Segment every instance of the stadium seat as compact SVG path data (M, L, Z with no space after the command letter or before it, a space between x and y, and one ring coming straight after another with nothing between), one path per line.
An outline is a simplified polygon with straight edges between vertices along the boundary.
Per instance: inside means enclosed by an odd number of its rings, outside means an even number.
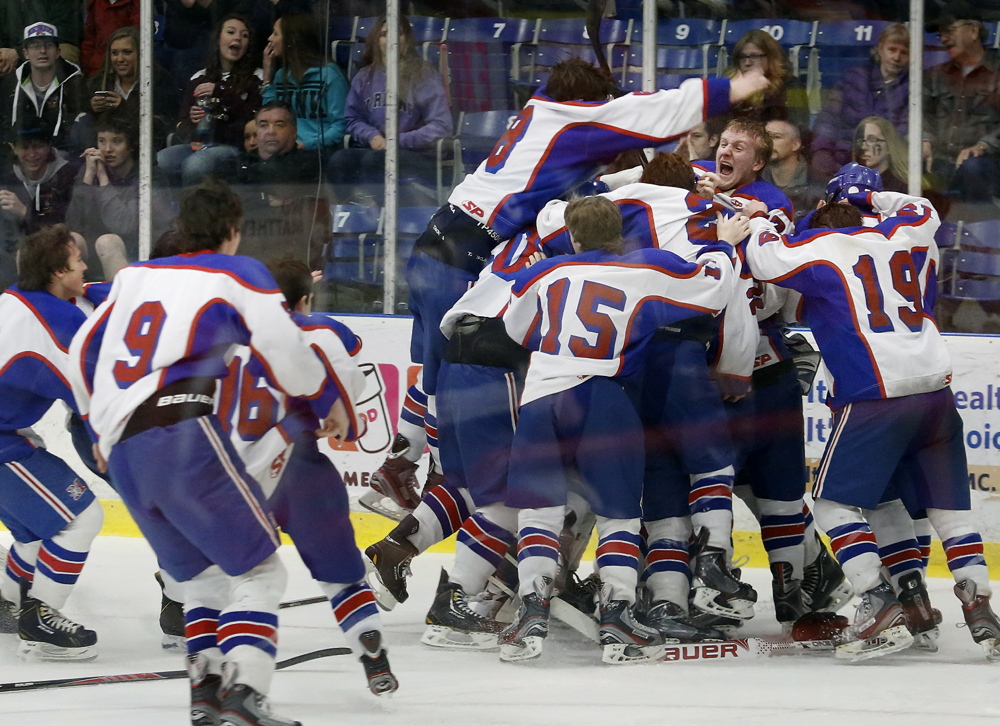
M718 71L719 55L718 49L705 46L700 47L657 47L656 66L658 72L677 73L695 75L706 77ZM641 47L631 46L628 53L626 71L633 73L641 69L643 62L643 51Z
M724 45L731 47L748 31L754 29L762 29L769 33L779 44L786 48L797 46L812 46L817 24L816 22L772 18L770 19L752 19L727 22L725 32Z
M442 67L450 98L452 112L484 112L513 105L510 78L504 44L497 40L479 41L449 40L442 45Z
M840 46L859 46L872 47L877 45L879 35L892 23L888 21L862 20L857 21L852 20L848 21L820 22L817 25L813 46L817 47Z
M476 113L463 113L460 118L458 139L460 146L460 156L466 173L471 173L485 160L498 140L505 132L520 111L514 110L495 110Z
M722 31L724 22L718 20L697 18L663 18L657 22L657 44L663 46L687 46L720 45L723 39ZM643 30L641 21L634 21L629 42L634 45L643 43Z
M330 281L372 284L376 282L375 264L376 250L376 237L381 234L383 219L382 208L348 204L346 205L331 205L330 211L333 233L325 252L324 281Z
M449 21L444 41L496 41L509 45L520 43L535 43L539 19L509 18L501 18L479 18L453 19Z

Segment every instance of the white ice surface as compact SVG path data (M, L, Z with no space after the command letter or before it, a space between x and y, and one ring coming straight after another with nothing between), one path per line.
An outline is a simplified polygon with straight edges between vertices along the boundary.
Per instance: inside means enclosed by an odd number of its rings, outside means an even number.
M454 726L605 725L634 724L705 725L800 724L804 726L1000 724L1000 665L988 664L966 630L954 627L963 619L949 580L931 580L929 592L944 615L938 655L906 653L852 666L822 655L778 657L762 660L621 666L602 665L598 649L573 632L555 624L540 661L526 664L500 664L495 653L463 653L432 649L418 643L440 566L450 564L451 556L426 554L414 561L410 601L383 615L393 668L402 686L390 699L377 699L367 691L360 665L350 656L338 656L293 667L276 674L272 694L277 713L299 719L307 726ZM0 635L0 682L114 674L182 668L180 655L160 650L157 620L159 592L153 579L154 559L142 539L99 538L80 582L64 612L98 631L100 656L90 663L48 663L19 660L16 635ZM185 680L152 683L130 683L0 695L0 723L23 726L180 726L187 723ZM322 604L282 611L280 658L344 643L328 609ZM748 569L745 574L762 595L757 618L744 628L746 635L774 635L778 630L769 600L769 573ZM290 575L286 600L320 594L295 552L286 546L283 556Z

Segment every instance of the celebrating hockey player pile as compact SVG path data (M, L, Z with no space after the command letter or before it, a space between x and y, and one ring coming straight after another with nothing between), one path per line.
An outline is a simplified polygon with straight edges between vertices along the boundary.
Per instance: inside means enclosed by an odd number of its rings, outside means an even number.
M949 389L950 363L932 317L938 214L926 200L882 191L877 172L849 164L831 181L827 201L793 235L791 201L759 176L772 150L763 125L737 116L725 127L714 163L651 151L768 88L761 72L686 81L677 89L620 96L598 68L573 59L559 64L476 171L458 186L418 240L407 270L414 320L410 351L422 377L406 398L398 437L365 505L402 518L391 534L358 553L342 479L317 446L318 437L355 440L365 425L354 409L365 385L355 357L362 344L346 326L311 312L311 273L294 260L265 265L238 255L243 208L226 186L208 181L184 195L174 233L162 237L153 260L123 267L111 283L83 288L79 251L69 230L60 226L31 235L20 254L20 284L0 296L5 327L0 517L15 536L1 585L0 629L18 633L24 652L55 659L93 658L98 635L60 614L102 520L95 497L63 461L30 444L28 430L57 398L67 403L79 453L109 479L156 553L168 608L182 603L194 726L285 726L299 723L272 713L269 704L285 571L277 554L277 525L291 535L377 696L397 691L376 609L406 602L409 562L429 546L458 533L454 567L443 574L422 641L434 647L497 651L504 662L540 658L553 615L600 643L604 663L618 664L677 658L675 644L698 643L705 654L738 652L726 639L755 614L757 595L731 563L734 490L758 517L771 568L775 613L784 633L854 662L910 647L935 650L937 619L923 580L928 522L942 539L970 631L991 660L1000 660L1000 623L992 610L982 541L971 525L961 424ZM815 520L807 501L801 407L820 355L786 326L797 320L811 325L837 387L830 401L836 423L815 488ZM575 572L594 528L598 542L594 572L581 579ZM433 468L420 496L414 470L427 445ZM861 597L852 623L836 613L853 592ZM819 537L817 525L830 537L835 560Z

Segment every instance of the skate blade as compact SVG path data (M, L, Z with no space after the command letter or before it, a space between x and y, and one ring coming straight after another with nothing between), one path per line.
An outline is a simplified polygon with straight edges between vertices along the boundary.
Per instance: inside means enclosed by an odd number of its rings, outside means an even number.
M492 651L497 650L498 646L496 633L468 633L455 630L443 626L429 625L421 637L420 642L428 646L447 649Z
M544 638L537 636L528 636L515 643L509 643L500 645L499 657L502 662L518 662L536 658L541 655Z
M939 648L937 642L939 635L939 629L936 627L929 631L914 634L913 648L924 652L934 653L938 652Z
M634 664L661 660L664 656L666 649L665 645L638 646L634 644L617 643L603 645L602 662L612 664Z
M887 629L866 640L854 641L838 645L835 652L835 659L853 662L859 662L873 658L880 657L904 650L912 645L914 639L905 625L899 625Z
M372 693L377 696L389 696L398 690L398 681L390 672L373 678L369 680L369 688Z
M380 515L397 522L401 521L408 514L412 513L412 510L402 508L397 505L389 498L382 495L376 491L370 489L359 498L358 503L363 507L372 512Z
M715 615L743 620L748 620L754 618L754 602L747 600L736 599L728 601L729 607L722 607L715 600L721 593L717 590L705 587L700 587L695 590L692 600L692 605L701 611Z
M599 622L594 618L589 616L557 597L550 599L550 615L564 623L595 643L600 643L599 630Z
M163 634L161 641L161 648L165 650L173 650L182 648L186 648L186 637L181 635L175 635Z
M363 554L362 556L366 571L365 578L373 592L377 605L385 611L390 611L399 603L387 588L383 584L372 561L368 556Z
M35 658L43 660L62 661L87 661L95 659L98 654L95 646L88 646L73 648L67 648L36 641L21 641L19 647L19 656L26 658Z
M979 642L988 661L995 663L1000 663L1000 639L996 638L989 638Z

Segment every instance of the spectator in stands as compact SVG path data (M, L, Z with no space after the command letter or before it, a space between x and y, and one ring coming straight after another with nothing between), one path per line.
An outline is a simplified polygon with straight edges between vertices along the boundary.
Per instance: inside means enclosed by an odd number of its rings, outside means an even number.
M732 51L732 60L724 75L730 78L754 70L760 70L771 83L768 89L747 99L731 108L732 116L751 117L764 123L774 119L788 120L804 128L809 122L809 110L804 84L792 75L788 60L781 46L767 31L760 29L750 29L738 40Z
M692 128L683 138L678 148L678 153L686 154L689 161L714 160L722 129L725 125L725 120L714 117Z
M298 120L298 140L305 149L317 151L324 160L336 148L342 145L345 131L344 113L348 87L345 77L337 66L327 62L316 23L309 15L291 14L277 20L264 53L263 64L264 80L263 101L268 102L274 100L285 101L293 108Z
M60 54L66 60L75 64L79 64L81 38L83 21L83 0L7 0L0 4L0 76L5 75L4 64L5 56L9 58L12 65L10 71L20 62L20 55L17 51L17 45L22 38L22 31L27 26L39 22L46 22L58 28L60 37Z
M176 128L176 140L180 142L161 150L157 155L158 164L172 182L181 181L184 186L196 185L208 174L217 173L230 162L235 162L243 146L244 127L254 116L261 103L260 89L262 73L247 52L251 38L246 19L231 14L223 18L213 35L213 42L206 67L192 76L182 103L182 114ZM209 128L201 131L205 122Z
M245 123L243 134L243 148L245 153L251 153L256 151L258 147L257 140L257 131L256 118L254 118Z
M817 178L830 178L851 159L851 141L853 129L866 117L877 116L887 119L903 137L908 133L909 55L909 32L906 26L898 23L889 26L880 34L871 63L846 70L841 79L815 120L811 162Z
M794 124L781 120L771 120L766 125L766 131L772 142L772 151L769 163L762 171L761 179L770 183L782 190L792 201L796 214L813 209L825 190L816 184L809 174L809 163L803 151L802 130Z
M83 34L80 64L86 75L93 76L101 67L113 36L119 29L127 27L138 28L140 23L140 0L87 0L86 6L87 11Z
M950 55L950 60L927 70L924 75L923 94L924 133L923 154L927 170L940 176L947 190L969 201L989 201L997 191L997 155L1000 151L1000 61L993 53L987 53L983 45L987 35L986 29L979 20L942 17L938 26L942 43Z
M38 231L44 227L65 222L79 164L61 157L53 148L51 128L45 120L35 119L16 126L11 143L15 156L13 163L6 165L0 172L0 210L17 221L25 236Z
M405 17L400 17L399 118L398 152L400 193L406 206L436 204L436 168L435 145L438 140L453 134L453 122L442 78L418 53L410 24ZM352 81L345 114L351 147L334 153L329 161L328 176L338 199L344 204L352 199L381 206L385 159L386 29L384 18L379 17L366 38L363 66Z
M300 148L296 142L298 132L295 111L285 101L271 101L262 106L256 116L257 148L242 155L236 177L236 189L243 199L245 221L240 253L264 261L276 255L290 254L301 260L317 263L316 258L329 231L328 202L321 186L320 161L315 152Z
M60 38L57 27L41 21L24 27L22 44L25 61L12 73L0 80L0 143L7 144L13 141L14 128L19 125L37 127L43 118L53 135L52 144L60 149L65 147L72 126L77 116L85 110L85 82L79 67L61 58L59 42Z
M73 140L78 148L92 147L94 142L93 134L94 118L109 114L121 117L132 127L134 134L138 137L140 106L139 77L140 49L140 36L137 28L126 27L116 30L110 37L106 54L99 70L91 81L88 117L78 122ZM177 93L174 82L166 70L154 62L153 75L153 130L154 146L158 149L163 147L168 131L172 129L177 116Z
M97 145L83 152L84 165L77 174L75 187L66 217L66 224L92 244L101 264L103 279L110 280L121 266L138 259L139 227L139 208L138 139L132 126L123 117L104 113L96 122ZM169 203L154 180L152 225L154 240L164 231L174 217Z
M0 290L17 281L16 252L21 242L29 235L47 226L63 222L72 194L76 168L54 152L51 142L52 130L45 122L36 119L33 123L18 126L14 132L12 145L15 155L13 163L5 163L0 170Z
M851 160L879 171L884 189L897 192L908 193L908 153L905 143L896 130L893 124L884 118L873 116L862 120L855 131L853 156ZM921 180L921 195L929 199L937 209L942 220L947 216L951 204L949 198L933 188L941 184L935 184L932 176L926 173Z
M239 14L248 19L252 37L250 56L259 60L263 55L269 36L277 19L289 14L307 14L314 13L314 5L318 8L317 21L326 17L327 2L318 3L313 0L195 0L211 6L213 22L229 14ZM330 5L332 12L340 15L361 13L348 13L341 3ZM369 16L377 14L373 12Z

